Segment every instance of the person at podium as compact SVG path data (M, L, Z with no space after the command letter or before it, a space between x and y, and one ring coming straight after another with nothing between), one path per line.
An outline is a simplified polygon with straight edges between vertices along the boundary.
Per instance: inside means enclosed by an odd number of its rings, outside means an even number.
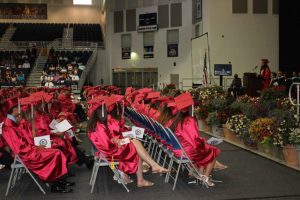
M261 59L261 62L260 75L263 79L263 82L262 89L265 89L269 87L271 79L271 71L268 65L269 62L268 59Z

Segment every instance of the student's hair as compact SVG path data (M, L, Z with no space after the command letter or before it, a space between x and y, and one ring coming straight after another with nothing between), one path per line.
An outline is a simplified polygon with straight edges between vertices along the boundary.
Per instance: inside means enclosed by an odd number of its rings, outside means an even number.
M123 112L122 105L118 103L114 106L114 109L109 113L114 119L121 120Z
M17 108L17 105L16 105L12 107L7 111L7 114L12 114L14 109Z
M187 111L185 112L179 111L175 117L173 122L170 127L170 129L174 132L176 129L179 123L181 124L181 127L183 125L184 121L186 118L187 117L189 116L189 112Z
M87 132L89 132L95 130L96 126L97 126L97 122L99 122L104 125L105 125L106 129L107 127L107 111L106 106L103 106L104 109L103 112L104 115L102 117L102 106L99 106L92 114L90 118L87 123Z
M163 125L167 124L174 116L172 113L172 109L165 104L161 109L161 111L160 115L157 120L157 121Z

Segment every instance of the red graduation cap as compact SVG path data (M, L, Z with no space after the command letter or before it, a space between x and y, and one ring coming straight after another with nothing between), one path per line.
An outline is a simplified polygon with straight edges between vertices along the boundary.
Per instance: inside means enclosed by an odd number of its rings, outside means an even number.
M130 94L134 91L134 88L132 87L127 87L125 92L125 96L129 95Z
M161 97L160 96L160 92L151 92L147 95L147 99L152 99Z
M137 91L140 93L147 94L153 91L153 89L151 88L144 88Z
M174 98L175 102L176 105L178 110L185 111L185 109L194 104L194 102L192 98L190 93L189 92L185 92L187 93L184 93Z
M269 60L267 59L261 59L261 61L267 64L269 63Z

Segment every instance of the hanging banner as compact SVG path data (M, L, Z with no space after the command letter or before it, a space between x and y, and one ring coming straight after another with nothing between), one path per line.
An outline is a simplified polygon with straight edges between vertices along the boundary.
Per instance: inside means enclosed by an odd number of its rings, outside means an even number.
M144 46L144 58L153 58L154 56L154 46Z
M122 59L131 59L131 48L129 47L125 48L122 48Z
M47 4L32 4L12 3L0 3L0 19L47 19Z
M168 44L168 51L167 54L168 52L168 57L178 57L178 44Z

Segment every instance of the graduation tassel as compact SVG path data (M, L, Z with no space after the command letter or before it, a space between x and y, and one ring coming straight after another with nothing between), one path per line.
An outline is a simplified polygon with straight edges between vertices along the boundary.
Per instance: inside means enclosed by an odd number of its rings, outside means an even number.
M44 98L42 98L42 111L44 112L45 111L44 106Z
M124 117L125 107L125 103L123 99L122 104L122 120Z
M104 102L102 105L102 117L104 117Z
M20 115L21 111L20 99L18 97L18 112Z
M35 125L34 118L34 111L33 104L31 104L31 117L32 127L32 131L33 137L36 137Z
M192 117L194 117L194 103L192 106Z

